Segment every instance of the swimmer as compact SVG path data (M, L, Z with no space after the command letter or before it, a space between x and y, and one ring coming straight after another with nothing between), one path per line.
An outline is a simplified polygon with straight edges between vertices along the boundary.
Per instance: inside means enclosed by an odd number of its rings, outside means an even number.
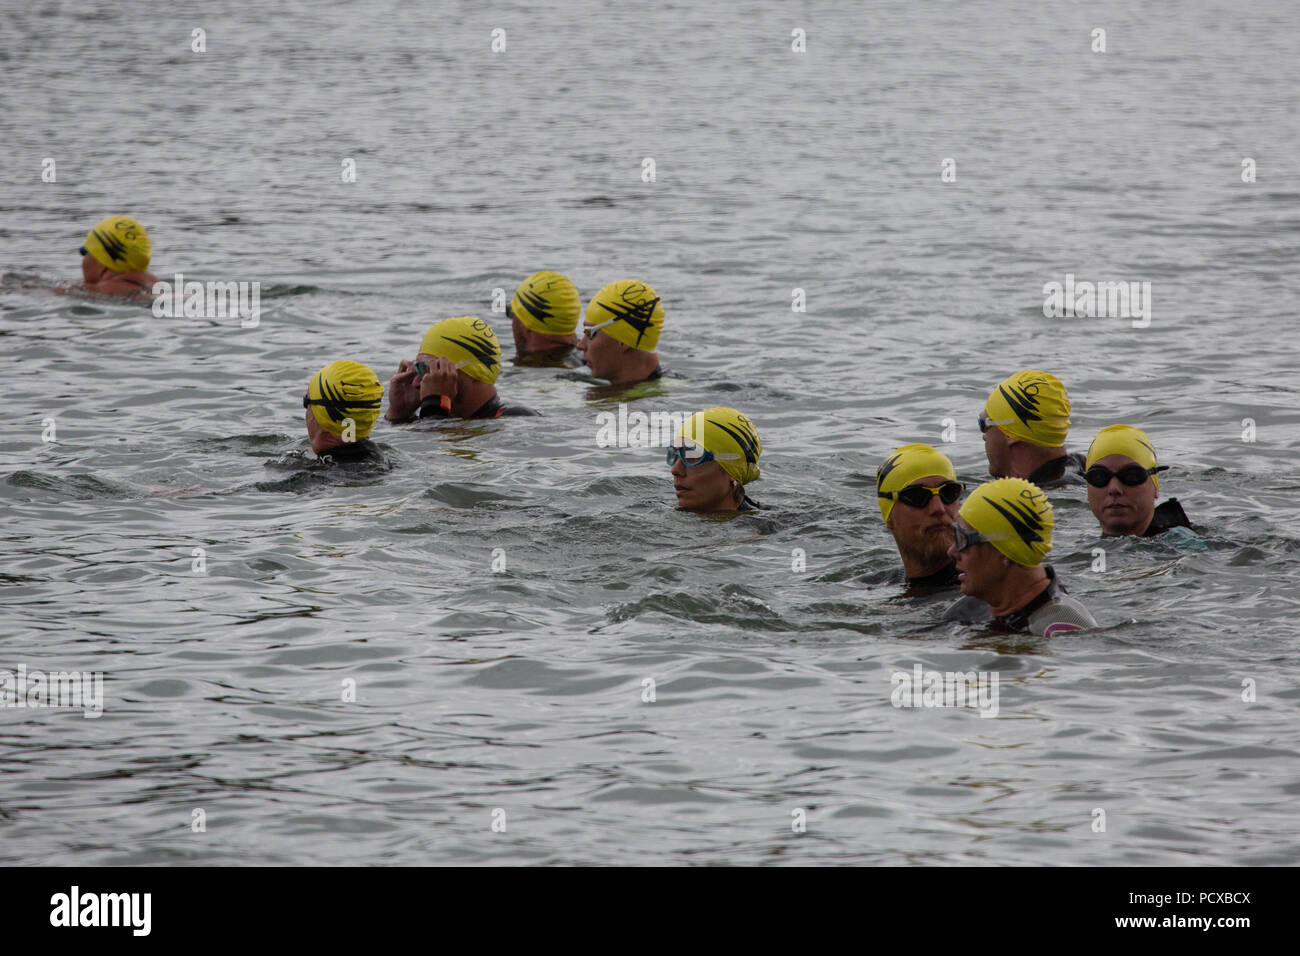
M1094 618L1081 603L1068 595L1051 566L1040 565L1052 546L1053 510L1045 492L1022 478L1002 478L980 485L963 503L953 527L954 543L948 552L955 560L961 592L987 603L993 619L987 625L1003 632L1026 632L1045 637L1098 626ZM948 611L948 618L959 618L960 602Z
M103 220L89 231L81 248L83 280L86 291L104 294L126 296L152 295L157 278L147 271L151 258L151 243L145 228L134 219L123 216L112 216Z
M667 449L667 463L670 468L679 509L702 513L715 512L750 511L763 507L746 495L745 486L760 477L759 459L762 447L756 428L746 416L731 408L715 407L697 413L685 422L672 444Z
M379 415L383 387L376 375L369 367L353 361L341 360L327 365L309 380L307 392L303 399L307 431L313 451L321 458L347 463L385 464L384 456L376 444L368 438Z
M565 276L548 270L531 275L520 284L506 310L511 322L516 351L514 364L532 367L578 368L580 363L573 353L577 343L575 330L581 317L581 303L577 287Z
M664 310L661 300L650 286L637 280L625 279L610 284L601 289L587 306L584 327L577 344L593 377L606 380L612 385L626 385L660 378L671 373L661 368L656 349L664 321Z
M538 415L526 407L504 405L493 386L501 370L501 350L496 335L486 323L472 315L444 319L430 327L423 337L415 361L401 360L398 372L389 383L389 403L385 415L388 421L399 424L422 418L492 419L507 416Z
M958 511L963 486L957 482L954 467L948 458L932 446L918 443L901 446L889 455L878 469L876 479L878 503L887 528L896 542L907 584L914 587L952 587L958 584L956 563L949 553L953 540L952 526Z
M1101 525L1103 536L1127 536L1152 537L1176 527L1192 529L1191 524L1177 498L1170 498L1157 507L1155 503L1158 491L1158 473L1167 470L1169 466L1158 466L1154 448L1144 430L1125 425L1114 425L1101 429L1087 452L1085 479L1089 486L1087 492L1090 509Z
M990 473L994 478L1009 477L1022 478L1043 489L1083 484L1084 456L1078 453L1067 454L1064 446L1069 425L1070 402L1064 385L1053 375L1036 370L1024 370L1009 377L993 389L979 418L979 426L983 435Z

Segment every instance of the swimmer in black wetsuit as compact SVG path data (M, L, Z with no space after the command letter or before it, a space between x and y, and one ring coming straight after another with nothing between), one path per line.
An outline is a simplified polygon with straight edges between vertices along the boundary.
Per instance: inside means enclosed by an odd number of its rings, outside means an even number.
M651 287L637 280L627 279L604 286L588 304L585 324L578 346L593 377L606 380L612 385L625 385L657 379L672 374L661 368L656 348L664 322L664 309L660 299Z
M1169 466L1158 466L1154 448L1144 430L1125 425L1113 425L1100 430L1086 456L1089 507L1101 525L1103 536L1126 536L1153 537L1176 527L1193 529L1178 499L1170 498L1157 507L1155 501L1158 491L1158 474Z
M530 367L577 368L582 364L575 350L577 340L574 333L581 316L581 304L577 288L567 277L551 271L542 271L530 276L520 284L506 310L511 322L516 351L514 364Z
M375 443L368 438L379 414L383 388L374 372L367 366L351 361L335 361L319 371L310 381L303 402L307 430L313 451L323 460L346 463L386 464L383 454Z
M531 416L539 413L525 407L504 405L493 386L501 370L501 351L496 335L486 323L472 315L445 319L430 327L423 338L415 361L402 360L389 386L389 404L384 416L394 425L427 418L485 419L512 416Z
M151 257L151 243L143 226L131 217L111 216L101 221L88 233L80 250L84 285L86 291L119 296L152 296L153 285L159 280L147 271Z
M953 588L958 584L955 562L948 552L953 542L952 525L958 511L963 486L958 483L951 460L930 445L916 443L902 446L888 456L877 470L877 500L887 528L894 538L903 566L897 580L914 588Z
M979 418L980 429L983 434L990 473L993 477L1020 477L1044 489L1083 484L1084 456L1078 453L1067 453L1064 446L1069 426L1070 401L1064 385L1054 375L1036 370L1024 370L1011 376L993 389Z
M731 408L715 407L697 413L685 422L674 441L667 449L667 460L672 476L679 509L703 513L759 510L762 506L748 497L744 486L760 477L759 458L761 454L761 443L756 428L746 416Z

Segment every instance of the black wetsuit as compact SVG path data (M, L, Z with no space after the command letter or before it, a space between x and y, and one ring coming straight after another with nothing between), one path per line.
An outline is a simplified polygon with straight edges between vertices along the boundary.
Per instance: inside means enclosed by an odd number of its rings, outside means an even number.
M502 417L537 416L541 414L527 407L505 405L498 396L494 396L468 418L473 419L493 419ZM429 418L440 419L453 418L441 407L441 396L429 396L422 401L418 409L418 416L422 419Z
M1086 469L1086 454L1075 452L1054 459L1037 468L1026 480L1042 489L1081 485L1086 484L1083 474Z
M1175 527L1183 527L1194 530L1194 526L1190 522L1177 498L1170 498L1155 508L1152 520L1142 537L1152 537L1157 536Z
M382 452L376 444L368 438L330 448L318 456L319 460L329 459L336 463L386 466L387 462Z
M745 494L741 504L737 510L742 512L758 510L765 510L761 504L755 501Z
M959 586L958 575L954 559L932 574L915 577L908 576L902 568L896 568L890 571L869 572L851 579L851 583L870 585L899 585L922 592L945 590Z
M931 574L918 577L905 576L905 582L909 588L948 588L958 585L958 573L954 559L938 571Z

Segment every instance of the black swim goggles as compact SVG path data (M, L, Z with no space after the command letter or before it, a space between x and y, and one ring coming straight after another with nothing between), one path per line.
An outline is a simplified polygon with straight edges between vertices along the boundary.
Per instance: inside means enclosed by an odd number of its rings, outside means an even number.
M89 254L87 250L83 245L79 250L80 255L84 257Z
M305 394L302 401L303 408L307 409L314 405L322 406L332 421L341 422L348 418L348 409L364 409L373 408L378 409L381 405L380 400L366 401L314 399Z
M1104 488L1108 486L1112 478L1118 477L1122 484L1132 487L1144 484L1150 475L1167 470L1171 466L1159 466L1147 469L1136 463L1121 468L1117 471L1113 471L1097 463L1086 470L1084 476L1089 485L1099 488Z
M954 523L952 527L954 535L954 548L955 552L961 552L977 544L992 543L992 538L975 531L967 531Z
M939 486L910 485L897 492L878 492L878 497L897 501L918 509L927 507L936 494L944 505L949 505L958 500L964 490L964 485L954 481L946 481Z

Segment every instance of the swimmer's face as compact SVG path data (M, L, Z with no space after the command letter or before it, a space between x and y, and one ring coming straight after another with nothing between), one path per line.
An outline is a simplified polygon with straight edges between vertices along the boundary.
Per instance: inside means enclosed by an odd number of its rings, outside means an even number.
M733 491L734 481L715 460L689 468L679 459L672 465L671 472L679 509L701 512L728 511L736 510L735 496Z
M584 333L578 336L578 347L583 354L593 377L609 380L615 379L621 365L622 355L629 347L606 335L603 329L597 331L590 339Z
M1004 575L1006 568L1003 557L992 544L985 542L972 545L960 552L956 551L954 541L947 553L955 559L960 590L965 594L984 599L994 594L997 584ZM968 532L975 532L974 528L958 516L953 524Z
M990 474L995 477L1009 476L1011 472L1010 447L1010 440L1000 427L990 425L985 431L983 436Z
M941 564L953 542L952 526L960 507L960 499L945 506L937 494L930 495L928 503L923 508L914 508L901 501L895 501L886 526L894 536L900 550L915 556L918 560L927 564ZM909 484L935 488L949 480L943 476L933 475L918 479Z
M1117 476L1112 478L1106 487L1100 488L1088 485L1087 489L1089 506L1102 528L1103 536L1139 535L1146 529L1153 517L1157 489L1149 476L1143 484L1136 486L1124 485ZM1095 463L1114 471L1126 466L1138 464L1131 457L1115 454L1098 459Z

